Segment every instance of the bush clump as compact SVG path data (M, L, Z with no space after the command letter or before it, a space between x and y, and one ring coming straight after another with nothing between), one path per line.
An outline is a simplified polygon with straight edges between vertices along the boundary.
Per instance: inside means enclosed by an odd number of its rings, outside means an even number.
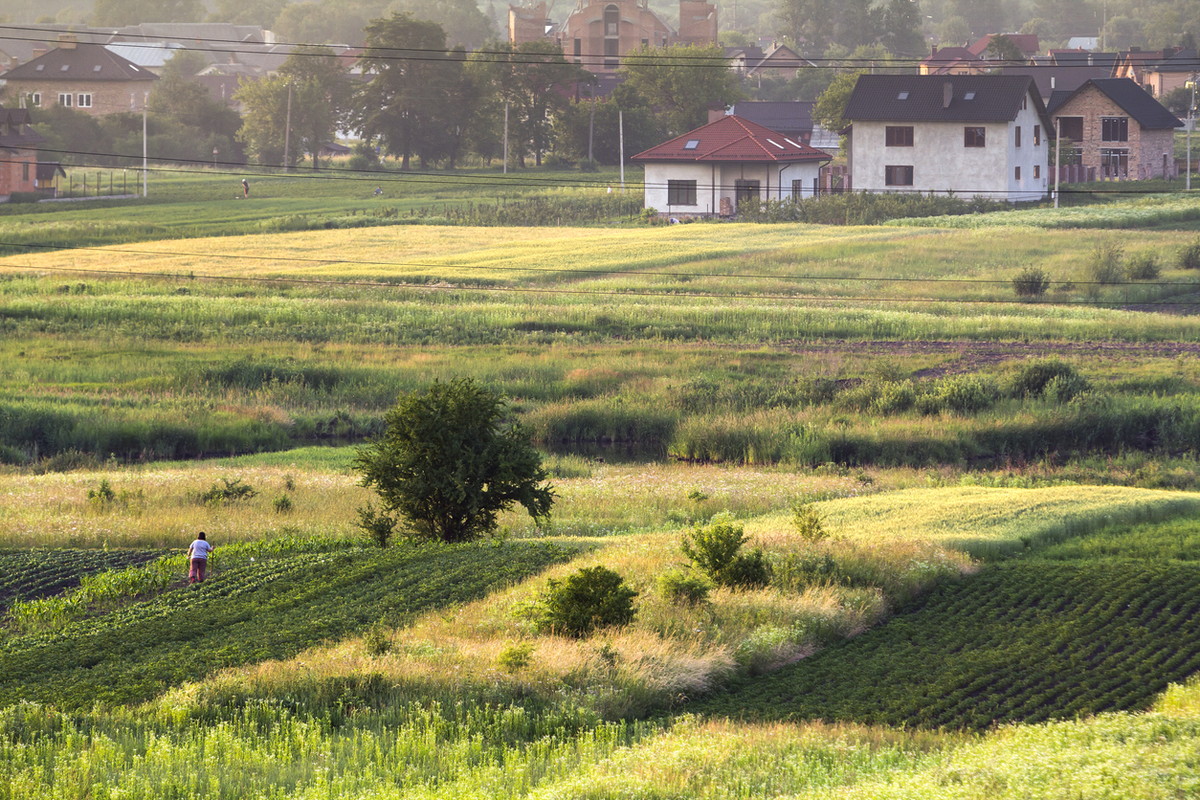
M698 527L690 534L684 534L680 549L701 571L717 585L736 588L748 588L766 586L770 579L770 567L763 550L756 549L747 554L741 552L743 546L748 540L741 525L722 518L716 518L706 527Z
M1158 256L1153 253L1140 253L1129 258L1126 264L1126 274L1128 279L1138 281L1155 280L1160 277L1161 271Z
M798 535L804 540L815 543L827 539L828 533L824 527L823 520L819 512L811 503L803 502L795 502L793 506L793 523Z
M1092 251L1092 259L1089 265L1088 272L1092 281L1101 284L1118 284L1125 278L1124 249L1120 243L1114 240L1099 242Z
M541 599L541 616L538 627L544 632L581 638L600 628L623 626L633 621L636 612L632 601L638 593L627 586L619 574L602 566L581 569L562 580L550 579Z
M1075 386L1080 386L1079 381L1083 381L1082 385L1086 388L1086 379L1079 375L1074 368L1067 364L1054 360L1029 363L1014 377L1010 389L1011 396L1018 398L1042 397L1049 382L1057 378L1073 381Z
M1012 281L1013 289L1018 297L1031 297L1040 296L1046 293L1050 286L1050 277L1043 269L1032 267L1025 267Z
M211 504L218 505L249 500L259 493L251 486L242 482L240 478L228 478L222 477L219 483L215 483L207 490L197 495L197 501L202 504Z
M697 606L706 603L714 584L707 578L688 569L674 568L659 575L656 582L658 591L661 596L673 605Z
M1200 239L1197 240L1183 247L1180 252L1178 258L1178 264L1181 268L1190 269L1200 269Z

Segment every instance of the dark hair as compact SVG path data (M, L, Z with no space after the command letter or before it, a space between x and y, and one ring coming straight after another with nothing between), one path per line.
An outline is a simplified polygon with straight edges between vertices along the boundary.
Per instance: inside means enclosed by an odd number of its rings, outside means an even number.
M202 531L198 533L198 539L202 540L206 540L206 536L205 532Z

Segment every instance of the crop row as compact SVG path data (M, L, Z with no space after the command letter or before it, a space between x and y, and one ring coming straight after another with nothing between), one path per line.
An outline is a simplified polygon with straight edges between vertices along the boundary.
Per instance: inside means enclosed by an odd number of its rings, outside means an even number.
M1200 669L1200 565L1192 562L1154 563L1109 559L1075 564L1034 560L992 566L974 578L942 588L886 625L745 688L709 702L705 710L760 719L818 718L894 725L982 729L1001 722L1035 722L1108 711L1142 709L1171 682L1179 682Z
M25 601L47 597L78 586L84 576L146 563L162 555L162 551L152 550L41 549L0 551L0 615L14 601Z
M399 547L386 550L352 550L284 556L234 567L199 585L172 590L145 601L125 605L99 617L73 623L57 633L12 637L0 647L0 706L23 700L51 703L66 709L101 703L131 703L152 698L173 685L200 679L217 669L290 656L310 646L358 632L382 619L395 624L422 610L477 598L493 586L517 580L562 557L556 548L522 543L493 547Z

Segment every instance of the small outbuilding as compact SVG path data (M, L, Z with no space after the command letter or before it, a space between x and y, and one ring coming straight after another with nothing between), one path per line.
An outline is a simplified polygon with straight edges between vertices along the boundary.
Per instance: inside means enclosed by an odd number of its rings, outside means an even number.
M645 165L645 205L671 217L732 216L740 203L750 199L759 201L799 200L818 193L820 168L832 159L831 155L778 132L735 115L727 115L634 156L631 160Z

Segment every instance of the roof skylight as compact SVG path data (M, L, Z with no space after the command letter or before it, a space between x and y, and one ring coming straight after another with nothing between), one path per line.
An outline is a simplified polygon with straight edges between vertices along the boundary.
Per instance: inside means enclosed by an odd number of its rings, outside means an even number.
M963 98L965 100L974 100L976 93L973 91L968 91L964 93Z
M782 150L787 148L782 145L767 137L766 141L777 148Z
M909 91L900 91L897 96L897 100L907 100L909 96Z
M789 138L785 138L784 141L793 146L793 147L802 148L802 145L796 142Z
M684 147L685 150L692 150L696 149L699 145L701 141L694 139L687 141Z

